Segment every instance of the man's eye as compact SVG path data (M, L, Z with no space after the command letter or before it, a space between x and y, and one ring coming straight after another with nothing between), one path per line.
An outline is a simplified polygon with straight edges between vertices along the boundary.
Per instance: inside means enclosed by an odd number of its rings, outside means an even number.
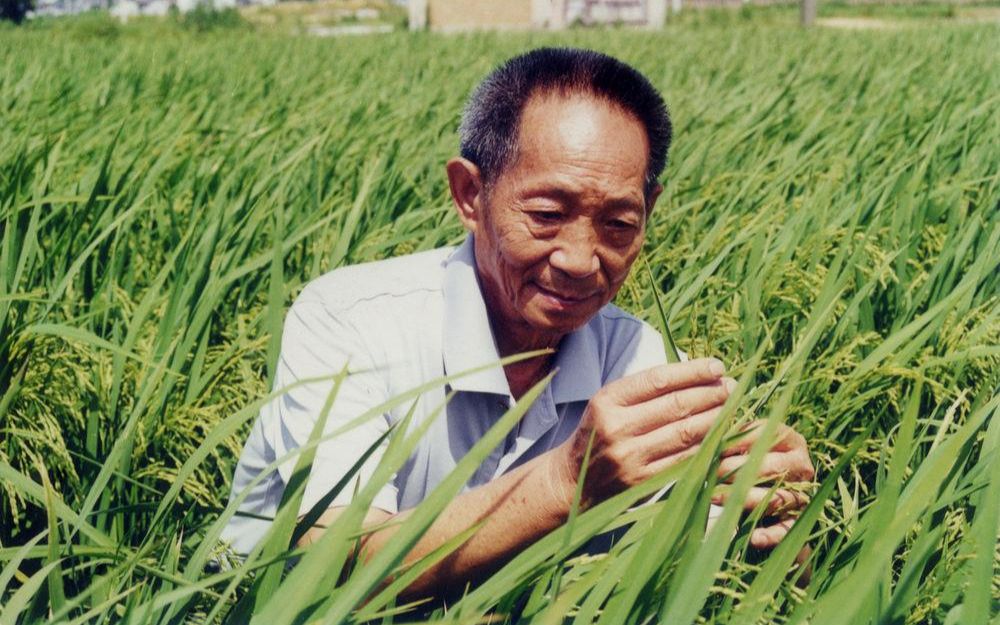
M535 222L546 224L555 224L562 220L562 214L556 211L529 211L528 214Z
M638 226L634 223L629 221L621 220L611 220L609 223L612 229L620 231L631 230L635 229Z

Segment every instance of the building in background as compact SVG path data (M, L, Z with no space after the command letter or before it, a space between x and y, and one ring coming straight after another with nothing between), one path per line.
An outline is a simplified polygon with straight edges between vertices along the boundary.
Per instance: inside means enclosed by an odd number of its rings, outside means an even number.
M34 9L29 13L28 17L68 15L92 10L109 8L109 3L105 0L36 0Z
M594 25L624 24L656 28L663 26L666 17L668 0L409 0L409 28L416 30L454 31L488 29L513 30L542 29L561 29L573 24Z
M69 15L92 10L108 9L111 15L124 22L130 18L141 15L166 15L172 8L182 13L193 10L200 4L209 5L216 9L222 9L256 5L273 5L277 0L36 0L35 8L29 17Z

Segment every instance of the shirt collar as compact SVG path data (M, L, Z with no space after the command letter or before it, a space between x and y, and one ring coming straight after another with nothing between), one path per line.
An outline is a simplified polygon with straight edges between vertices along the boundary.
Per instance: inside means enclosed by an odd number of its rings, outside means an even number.
M443 351L445 371L449 375L497 362L500 358L489 322L476 267L472 234L446 260L444 286ZM601 387L602 375L602 362L598 328L599 314L584 326L563 338L557 350L555 361L557 372L551 386L554 403L589 400ZM509 396L510 390L502 367L496 366L454 380L449 384L453 390L488 393Z

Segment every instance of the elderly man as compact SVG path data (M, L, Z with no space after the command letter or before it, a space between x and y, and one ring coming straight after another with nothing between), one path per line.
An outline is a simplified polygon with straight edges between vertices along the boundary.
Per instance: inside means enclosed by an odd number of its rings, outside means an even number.
M309 378L334 375L349 362L353 372L338 390L326 427L329 432L387 400L432 379L496 362L502 357L550 347L553 353L459 378L449 386L456 393L393 481L379 491L365 522L376 524L407 515L450 471L486 430L533 385L555 370L552 381L504 443L495 449L407 557L418 559L477 522L483 525L454 555L417 580L409 591L421 594L482 577L567 519L588 441L594 440L581 503L589 507L690 456L716 419L733 386L720 361L708 358L667 365L661 337L653 328L611 304L643 246L647 221L662 188L656 181L665 164L672 128L661 96L638 71L604 54L574 49L540 49L512 59L489 75L472 95L461 124L461 156L446 163L451 196L459 218L469 234L462 246L339 269L310 282L290 309L284 330L276 389ZM306 442L331 389L330 382L300 385L263 409L240 458L232 489L238 494L270 463ZM320 444L305 491L302 513L322 498L410 407L406 405ZM256 484L241 509L258 517L235 517L225 534L237 550L248 551L268 527L259 517L273 516L295 461ZM765 459L762 473L809 480L813 473L803 438L787 428ZM761 548L775 545L788 530L788 520L754 530L750 541ZM413 417L418 422L431 417L449 389L438 389L420 397ZM319 525L327 525L350 501L354 488L346 488L334 499ZM393 537L392 525L369 536L365 549L374 554ZM728 451L721 471L730 472L745 460L745 446ZM364 484L380 458L376 452L357 477ZM767 489L756 489L744 505L758 504ZM303 540L307 542L323 529L317 526Z

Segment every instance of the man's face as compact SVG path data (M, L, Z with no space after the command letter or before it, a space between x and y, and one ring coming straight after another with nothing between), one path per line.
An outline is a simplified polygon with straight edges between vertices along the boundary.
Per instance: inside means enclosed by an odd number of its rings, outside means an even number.
M510 333L532 346L553 345L564 335L582 326L617 294L640 250L644 239L647 205L644 190L648 145L643 126L635 117L613 104L584 95L551 95L532 97L522 113L519 136L519 150L514 162L501 174L483 198L482 215L474 227L476 258L484 294L498 334Z

